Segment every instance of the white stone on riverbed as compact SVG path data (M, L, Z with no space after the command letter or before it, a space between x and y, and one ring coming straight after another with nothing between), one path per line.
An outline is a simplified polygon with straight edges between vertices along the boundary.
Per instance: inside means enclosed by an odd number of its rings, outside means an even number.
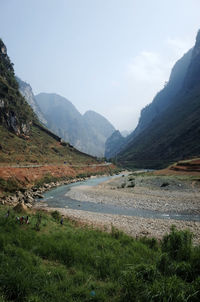
M199 214L200 212L200 193L199 189L186 188L178 189L174 186L171 190L169 185L167 190L163 190L162 188L151 188L148 183L148 187L142 186L136 186L133 188L117 189L119 186L120 179L114 180L113 179L94 187L86 186L80 186L72 187L66 195L73 199L84 202L84 201L88 201L96 203L100 203L116 205L129 208L138 208L165 212L170 211L178 213L184 211ZM165 219L155 219L131 216L96 213L87 211L75 210L67 208L66 209L56 208L60 212L70 218L75 219L82 223L93 225L102 229L111 229L112 225L121 230L134 237L142 236L155 237L160 239L165 233L169 232L172 224L176 226L179 230L188 229L194 233L194 243L200 244L200 222ZM53 208L46 208L47 211L56 210ZM34 206L37 207L43 207L40 203ZM115 190L112 189L115 185Z

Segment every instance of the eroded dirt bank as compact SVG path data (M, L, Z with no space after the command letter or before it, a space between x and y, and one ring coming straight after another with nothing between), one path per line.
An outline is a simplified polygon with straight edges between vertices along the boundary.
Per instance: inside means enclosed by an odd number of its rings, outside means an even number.
M37 181L42 179L47 176L58 179L61 178L69 178L84 177L93 174L102 174L112 172L117 168L113 165L104 164L84 165L78 165L76 166L64 164L61 165L53 164L51 165L43 165L23 167L14 167L6 166L0 167L0 179L8 180L9 179L13 179L19 183L20 185L28 188L33 186ZM1 188L0 190L0 196L1 194Z

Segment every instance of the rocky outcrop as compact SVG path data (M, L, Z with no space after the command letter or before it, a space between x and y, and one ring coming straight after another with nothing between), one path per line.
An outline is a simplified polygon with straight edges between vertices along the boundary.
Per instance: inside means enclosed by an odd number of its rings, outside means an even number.
M5 196L0 198L0 204L15 207L19 207L19 205L24 205L28 208L30 209L35 204L36 200L43 198L43 193L51 189L62 185L66 185L72 183L83 181L87 179L87 177L85 178L77 178L69 180L62 180L60 181L47 183L40 187L33 187L30 189L25 190L22 192L23 191L18 191L14 194L9 196Z
M29 84L23 81L18 77L16 77L16 79L19 85L19 90L22 95L25 98L29 105L30 105L37 116L40 122L44 124L45 125L47 125L47 121L44 116L39 107L36 101L35 97L33 93L32 88Z
M19 94L17 81L16 81L14 73L13 65L10 60L8 56L6 47L0 38L0 125L2 125L17 135L26 138L30 135L30 127L34 119L36 119L31 109L22 96Z

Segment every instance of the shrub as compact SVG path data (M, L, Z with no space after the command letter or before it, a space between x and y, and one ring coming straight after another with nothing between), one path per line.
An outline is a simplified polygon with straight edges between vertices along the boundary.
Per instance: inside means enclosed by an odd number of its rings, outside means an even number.
M191 255L192 243L192 234L187 230L183 231L179 231L173 226L172 225L170 234L165 235L162 240L161 245L162 251L168 253L168 255L172 258L170 259L181 261L189 260Z
M60 221L61 217L60 213L56 210L57 211L53 211L51 214L51 215L56 221Z
M10 178L6 180L1 178L0 179L0 188L3 192L12 193L17 191L21 187L17 181L13 178Z

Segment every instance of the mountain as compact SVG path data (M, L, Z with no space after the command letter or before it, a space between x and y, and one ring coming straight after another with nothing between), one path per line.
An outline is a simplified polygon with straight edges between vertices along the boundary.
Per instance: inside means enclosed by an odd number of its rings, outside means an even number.
M19 90L22 95L25 98L29 105L30 105L37 116L40 122L44 124L45 126L47 123L47 122L37 103L34 96L32 89L32 87L27 83L23 81L18 77L16 75L16 79L17 81L19 86Z
M128 137L122 149L118 155L118 159L121 164L130 167L136 167L157 168L168 165L169 163L193 156L200 156L200 65L200 32L198 32L196 43L193 49L188 52L177 62L172 70L168 84L157 94L152 103L142 110L140 119L137 127Z
M8 56L6 47L0 38L0 124L5 128L20 137L25 137L30 134L30 130L32 123L37 119L33 112L31 108L27 104L23 97L20 94L18 90L18 85L16 80L14 76L14 72L13 65L10 60Z
M119 153L125 142L125 139L117 129L106 141L105 146L105 157L108 159L114 158Z
M123 149L130 143L144 130L150 125L153 120L160 116L160 114L168 108L173 100L174 97L176 96L184 82L185 76L191 60L192 52L192 48L179 60L177 61L172 69L170 77L168 82L163 89L159 92L157 94L151 103L142 109L139 121L137 126L135 130L127 136L125 140L120 144L120 148L118 148L118 143L117 139L115 145L115 139L110 146L110 142L107 144L106 142L105 156L119 153L119 151ZM109 146L109 150L107 150L107 146Z
M132 131L124 130L120 132L123 137L127 137L130 133L131 134Z
M152 121L169 107L173 101L173 99L177 94L180 90L182 86L189 66L191 59L192 53L192 49L191 49L179 60L177 61L172 69L170 77L168 82L162 90L156 95L151 104L147 105L143 110L142 108L141 114L138 125L134 131L131 135L131 140L135 137L145 129Z
M35 96L37 102L47 121L47 127L81 151L92 155L101 157L104 156L105 146L105 142L107 138L115 129L104 117L97 113L93 111L88 111L83 115L81 115L74 105L70 101L60 95L54 94L45 93L41 93Z
M60 138L51 132L42 125L31 107L26 101L19 91L19 87L15 77L13 65L8 56L6 47L0 38L0 162L9 164L24 163L62 163L66 161L73 163L82 163L86 164L90 162L96 162L91 156L82 153L66 143L63 143Z
M115 129L111 123L104 117L98 113L95 112L90 110L91 111L87 111L83 116L84 119L87 124L95 131L96 135L99 135L100 138L101 136L103 141L105 144L105 138L108 138L115 130Z

